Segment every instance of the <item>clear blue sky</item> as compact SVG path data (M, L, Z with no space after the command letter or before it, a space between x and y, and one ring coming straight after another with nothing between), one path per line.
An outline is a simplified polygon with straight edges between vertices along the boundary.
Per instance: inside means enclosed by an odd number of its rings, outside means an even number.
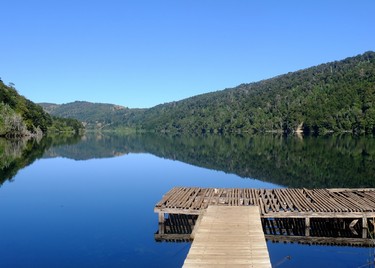
M246 83L257 81L285 73L375 50L375 0L314 0L309 1L251 0L136 0L132 1L122 0L66 0L62 1L40 0L13 0L1 2L0 76L5 83L13 82L20 93L35 102L65 103L77 100L120 104L131 108L151 106Z

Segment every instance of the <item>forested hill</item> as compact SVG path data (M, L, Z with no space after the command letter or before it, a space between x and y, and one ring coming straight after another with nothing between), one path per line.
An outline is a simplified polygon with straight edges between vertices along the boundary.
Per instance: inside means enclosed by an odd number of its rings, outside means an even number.
M42 104L45 110L54 115L65 117L71 117L87 123L88 127L103 128L125 127L157 132L212 133L281 132L290 132L299 131L319 133L348 131L358 133L375 133L375 52L367 52L363 54L342 60L324 64L254 83L242 84L236 87L196 96L179 101L163 104L147 109L131 109L110 104L106 104L83 102L77 102L60 105L52 104Z
M180 101L160 105L132 115L123 122L129 126L150 130L178 132L254 132L276 131L292 132L298 129L308 132L347 131L375 133L375 52L367 52L363 54L339 61L328 63L254 83L240 85L236 87L193 97Z
M111 104L98 103L94 103L83 101L76 101L74 102L65 104L39 103L43 108L44 110L52 115L61 117L66 118L74 118L84 123L87 128L112 128L117 126L122 125L125 117L129 117L135 113L143 111L142 109L130 109L122 106Z
M59 131L73 131L77 132L82 128L82 124L78 121L74 119L67 119L52 117L44 111L42 107L22 96L18 94L13 84L6 85L0 80L0 137L4 136L7 137L14 137L38 135L42 135L50 131L54 132Z

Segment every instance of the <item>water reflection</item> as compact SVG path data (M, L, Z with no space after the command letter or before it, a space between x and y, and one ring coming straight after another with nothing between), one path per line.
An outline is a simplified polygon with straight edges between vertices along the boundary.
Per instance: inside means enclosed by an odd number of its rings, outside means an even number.
M25 168L36 160L43 157L44 153L49 148L54 146L58 146L62 144L73 144L79 142L80 139L79 136L63 135L53 136L45 137L41 139L28 138L20 139L8 139L0 138L0 185L2 185L5 181L10 180L16 175L19 170Z
M357 137L349 135L317 137L304 137L275 135L231 136L208 135L200 136L174 136L150 134L119 135L107 134L90 134L83 137L49 137L38 142L33 140L25 141L10 141L0 140L1 161L0 172L0 182L13 177L18 171L43 155L47 158L56 157L64 157L77 160L85 160L95 158L108 158L130 153L149 153L164 158L177 160L197 166L234 174L244 178L252 178L290 187L322 188L357 187L375 187L375 139L371 137Z
M63 157L76 160L86 160L100 158L109 158L119 156L126 154L130 152L127 146L130 141L127 138L128 136L115 135L115 134L88 133L80 138L80 142L75 143L73 147L71 144L61 144L58 146L54 146L45 151L44 158L59 157Z

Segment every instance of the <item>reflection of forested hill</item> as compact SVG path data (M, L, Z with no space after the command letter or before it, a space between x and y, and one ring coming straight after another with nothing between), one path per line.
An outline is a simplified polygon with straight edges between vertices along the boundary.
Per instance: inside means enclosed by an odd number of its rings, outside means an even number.
M174 159L195 165L236 174L242 177L249 177L291 187L305 187L309 188L330 187L375 187L375 139L366 137L353 137L349 135L328 137L307 137L302 140L295 136L275 136L271 135L241 136L220 136L215 135L195 138L169 137L147 137L137 142L130 142L135 146L141 142L145 147L145 151L161 157Z
M160 157L177 160L199 166L236 174L242 177L250 177L291 187L306 187L310 188L327 187L375 187L375 139L368 137L354 137L349 135L326 137L306 137L302 140L295 136L264 135L248 136L221 136L217 135L197 136L171 136L146 134L144 135L110 136L88 136L84 141L73 146L62 146L52 148L47 155L58 155L75 159L84 159L104 157L111 157L122 154L140 152L147 152Z
M57 146L60 144L71 144L75 143L79 141L79 136L61 136L52 138L51 136L42 138L41 140L31 139L15 139L11 140L5 139L0 138L0 186L7 180L11 180L17 173L20 169L24 168L32 163L37 159L42 157L46 149L53 146Z
M302 139L295 136L264 135L246 136L221 136L217 135L197 136L173 136L146 134L121 136L111 135L88 135L82 138L76 137L45 138L40 141L32 140L22 140L14 141L0 140L0 184L6 180L14 177L18 170L27 166L37 159L43 157L65 157L77 160L112 157L129 153L150 153L159 157L176 160L207 168L235 174L245 178L249 177L291 187L305 187L309 188L332 187L375 187L375 139L370 137L354 137L349 135L326 137L306 137Z
M95 134L91 133L91 134L83 136L80 142L72 146L68 144L63 144L49 148L44 155L45 158L58 157L63 157L72 159L77 160L86 160L96 158L109 158L129 153L128 145L133 141L128 139L113 135L109 135Z

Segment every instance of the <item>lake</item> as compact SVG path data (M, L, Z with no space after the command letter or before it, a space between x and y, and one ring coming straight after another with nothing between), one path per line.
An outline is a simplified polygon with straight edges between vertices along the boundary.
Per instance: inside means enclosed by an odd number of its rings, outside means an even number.
M154 237L158 227L158 219L153 210L156 203L174 186L262 188L291 187L317 188L322 187L336 188L343 187L375 187L375 139L371 137L340 136L306 137L270 135L256 136L174 136L145 134L141 135L118 135L105 133L101 134L88 134L83 137L50 137L37 141L7 141L0 138L0 214L1 224L0 253L0 267L181 267L190 247L190 242L156 242ZM344 246L325 246L267 242L273 267L374 267L374 248L367 248Z

